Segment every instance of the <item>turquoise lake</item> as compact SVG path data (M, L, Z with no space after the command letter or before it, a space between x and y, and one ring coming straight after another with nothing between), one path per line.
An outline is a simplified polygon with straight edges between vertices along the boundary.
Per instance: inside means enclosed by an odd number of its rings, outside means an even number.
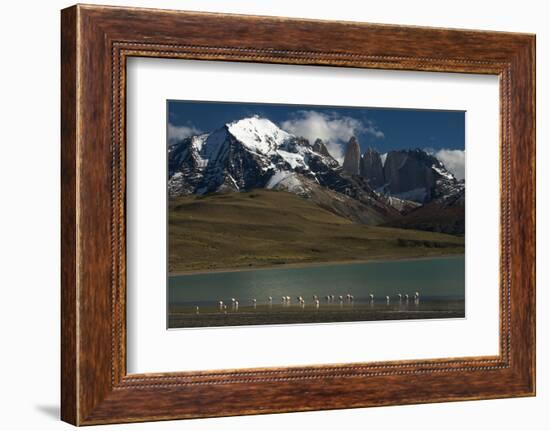
M376 301L385 301L386 296L395 297L399 294L412 296L418 291L423 301L438 300L465 300L465 259L462 255L453 257L389 261L379 261L364 263L330 264L304 267L264 269L171 276L168 279L168 306L188 306L192 305L213 306L219 301L229 302L235 297L243 306L250 305L255 298L259 306L266 303L271 295L274 304L280 302L282 296L290 296L293 300L300 295L308 301L315 295L321 300L328 295L340 296L353 295L355 303L364 303L369 301L369 295L373 294Z

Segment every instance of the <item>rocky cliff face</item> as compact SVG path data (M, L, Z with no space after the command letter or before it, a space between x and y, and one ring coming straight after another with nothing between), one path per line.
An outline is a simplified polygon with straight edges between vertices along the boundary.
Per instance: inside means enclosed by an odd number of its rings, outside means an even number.
M384 167L385 183L384 192L403 199L412 200L423 204L435 201L441 202L449 200L453 201L463 194L465 186L464 181L458 181L437 158L419 149L394 151L388 153Z
M317 138L313 145L313 151L327 157L331 157L331 156L326 146L322 140Z
M374 149L370 148L363 154L361 161L361 166L360 173L362 177L366 179L371 187L375 189L379 188L385 184L383 164L379 152Z
M432 200L432 191L436 182L436 172L432 166L437 166L441 163L434 157L429 155L421 150L405 151L392 151L388 153L384 167L384 175L387 192L392 195L401 195L412 200L422 202L426 202Z
M359 143L355 137L352 137L347 144L343 164L343 172L349 175L359 175L360 169L361 156Z
M380 193L393 198L424 204L436 200L442 201L463 191L464 183L456 179L437 158L419 149L390 151L387 155L383 164L380 155L375 149L368 149L361 158L361 176L365 178L373 188Z

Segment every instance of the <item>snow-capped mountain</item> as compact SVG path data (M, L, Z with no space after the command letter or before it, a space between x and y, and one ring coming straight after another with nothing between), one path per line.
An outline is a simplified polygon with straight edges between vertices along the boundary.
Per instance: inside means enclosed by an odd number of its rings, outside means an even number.
M379 223L396 215L397 211L383 200L363 179L348 177L320 139L311 144L307 139L289 134L267 119L253 116L230 123L211 133L188 137L169 148L168 164L169 168L168 190L171 197L193 194L201 195L216 192L231 192L262 188L289 191L312 199L339 214L364 223Z
M169 147L168 162L169 177L168 188L170 197L194 194L200 195L243 191L259 188L288 191L310 199L323 208L357 222L375 224L398 221L404 215L430 203L437 206L464 205L464 182L457 181L438 159L421 150L390 151L382 157L376 150L370 149L361 155L356 138L351 139L346 150L346 157L342 166L331 156L322 140L317 139L312 145L307 139L288 133L266 118L252 116L228 123L215 131L186 138Z
M174 196L188 193L203 194L214 192L236 191L260 187L274 188L286 179L288 184L293 183L299 185L294 174L299 174L321 183L325 175L338 166L338 162L332 158L322 143L314 148L307 140L297 137L286 132L267 119L254 116L230 123L211 133L188 138L169 148L169 193Z

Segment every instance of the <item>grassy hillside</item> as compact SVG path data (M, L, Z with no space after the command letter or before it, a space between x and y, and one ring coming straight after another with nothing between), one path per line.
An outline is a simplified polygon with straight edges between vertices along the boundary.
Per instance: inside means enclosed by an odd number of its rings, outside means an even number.
M263 267L287 264L300 264L392 258L420 257L464 253L464 239L452 235L386 227L375 227L354 223L319 207L315 203L291 193L261 189L249 192L201 197L191 196L171 199L169 203L169 272L176 272Z

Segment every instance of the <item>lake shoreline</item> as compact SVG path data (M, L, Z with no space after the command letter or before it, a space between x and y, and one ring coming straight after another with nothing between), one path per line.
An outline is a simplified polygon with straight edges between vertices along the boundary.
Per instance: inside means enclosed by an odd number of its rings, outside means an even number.
M203 270L183 271L168 272L168 277L175 277L191 275L201 275L217 273L225 273L248 272L265 270L302 268L328 266L361 264L370 263L395 262L406 261L416 261L442 259L446 259L454 257L465 257L465 253L452 253L448 254L441 254L430 256L408 257L398 257L394 258L382 256L368 259L352 260L337 261L321 262L295 263L255 267L249 267L222 269Z
M230 313L226 314L218 313L198 314L188 314L170 313L168 319L168 329L179 329L213 327L249 326L262 325L314 324L319 323L341 323L383 321L395 321L425 319L461 319L465 317L464 301L460 301L453 307L418 311L408 310L399 311L395 310L367 310L366 308L335 311L312 310L299 312L264 312Z

